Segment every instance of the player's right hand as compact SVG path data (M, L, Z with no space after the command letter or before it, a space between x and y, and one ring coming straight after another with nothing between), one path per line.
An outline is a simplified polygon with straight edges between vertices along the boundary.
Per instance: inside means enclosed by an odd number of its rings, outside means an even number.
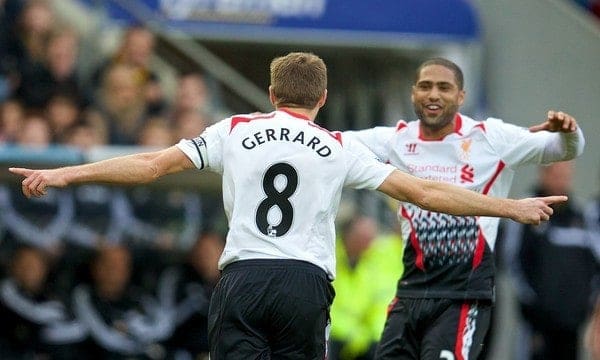
M528 198L517 200L517 210L512 219L519 222L526 224L538 225L543 221L547 221L553 213L553 210L550 205L568 201L568 196L558 195L560 196L550 196L544 197Z
M8 170L13 173L19 175L26 177L22 182L22 192L27 198L36 197L40 197L46 194L46 190L48 186L57 187L61 187L66 186L66 182L62 181L59 177L56 170L36 170L24 168L9 168Z
M548 111L546 121L540 124L532 126L528 129L532 132L544 131L569 133L577 131L577 124L576 119L572 116L564 112L560 111L555 111L551 110Z

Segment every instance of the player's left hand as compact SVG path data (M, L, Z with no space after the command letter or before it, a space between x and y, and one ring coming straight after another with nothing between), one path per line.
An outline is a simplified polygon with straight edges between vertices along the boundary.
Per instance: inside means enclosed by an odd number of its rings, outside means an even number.
M530 132L548 131L551 132L565 132L563 133L573 132L577 130L577 123L574 117L564 112L560 111L556 111L550 110L548 112L546 121L540 124L529 127Z
M543 221L548 221L553 213L554 211L551 206L552 204L556 204L564 202L568 200L568 196L559 195L553 196L530 198L521 199L516 201L515 213L510 217L516 221L525 224L539 225Z

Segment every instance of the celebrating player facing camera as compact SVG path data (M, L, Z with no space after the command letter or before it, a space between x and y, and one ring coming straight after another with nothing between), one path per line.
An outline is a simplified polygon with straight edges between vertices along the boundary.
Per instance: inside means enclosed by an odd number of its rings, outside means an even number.
M583 152L584 142L582 133L573 117L563 112L549 111L544 122L526 129L491 118L485 121L478 121L458 112L465 98L462 71L455 63L442 58L435 58L425 62L417 69L411 98L418 121L399 121L395 127L381 127L344 134L363 143L381 159L420 178L450 183L488 195L503 197L508 195L516 168L528 164L542 164L574 158ZM397 296L392 305L376 355L376 359L477 359L485 344L485 336L489 328L495 288L493 252L499 218L452 216L402 202L398 214L406 246L404 256L404 273L398 283Z

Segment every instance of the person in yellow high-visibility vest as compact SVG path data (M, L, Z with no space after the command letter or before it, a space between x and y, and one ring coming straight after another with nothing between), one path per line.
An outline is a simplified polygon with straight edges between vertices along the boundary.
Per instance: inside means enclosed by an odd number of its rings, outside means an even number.
M343 224L337 242L336 252L337 260L336 271L337 275L333 285L337 295L331 308L330 360L367 360L373 358L375 346L381 335L385 321L387 306L394 296L397 274L402 271L402 239L396 234L378 236L377 223L371 218L363 216L356 216Z

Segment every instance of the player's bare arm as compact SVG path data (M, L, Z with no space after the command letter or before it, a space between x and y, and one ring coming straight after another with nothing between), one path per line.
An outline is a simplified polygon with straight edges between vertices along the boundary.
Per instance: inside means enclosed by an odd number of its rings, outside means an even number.
M142 153L114 158L88 164L50 169L42 169L38 170L23 168L9 168L10 172L26 177L22 182L22 191L26 197L39 197L45 195L47 187L63 187L71 184L97 182L102 183L127 184L138 184L151 182L165 175L193 168L193 164L185 154L175 146L155 152Z
M551 110L548 111L546 120L542 123L537 125L532 126L528 129L532 132L546 131L553 132L558 132L569 133L577 131L577 124L576 119L572 116L564 112L560 111L555 111Z
M489 216L509 218L525 224L538 224L542 221L548 220L553 211L550 205L568 200L566 196L554 196L535 198L529 198L517 200L491 197L453 185L445 183L421 179L395 169L385 180L378 190L401 201L407 201L415 204L424 209L439 212L460 216Z

